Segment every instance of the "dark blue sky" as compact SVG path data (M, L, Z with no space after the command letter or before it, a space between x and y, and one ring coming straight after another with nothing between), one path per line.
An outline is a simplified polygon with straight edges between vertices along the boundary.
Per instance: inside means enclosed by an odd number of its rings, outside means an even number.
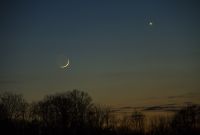
M122 104L135 104L132 103L150 97L159 97L199 91L200 85L200 65L199 61L200 57L200 2L196 0L137 0L133 1L129 0L125 1L110 0L100 1L35 1L16 1L1 1L0 6L0 14L1 18L0 25L0 91L6 90L15 91L22 93L30 100L40 99L45 94L60 92L77 88L88 92L98 102L106 103L115 105ZM70 66L66 71L59 68L65 57L70 59ZM152 26L148 25L150 21L154 22Z

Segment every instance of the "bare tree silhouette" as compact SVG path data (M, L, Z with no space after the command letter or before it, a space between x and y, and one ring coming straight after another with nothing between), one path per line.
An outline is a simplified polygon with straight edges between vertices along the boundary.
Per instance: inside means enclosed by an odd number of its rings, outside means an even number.
M142 112L136 111L134 111L131 116L131 124L134 132L138 134L143 134L144 132L145 125L144 124L145 117L143 113L142 115Z
M197 129L199 130L200 122L199 123L200 115L200 107L196 105L189 105L187 106L176 113L172 121L171 125L174 131L176 131L177 134L184 134L182 135L189 134L196 134L198 132Z
M165 116L155 116L157 117L153 117L150 121L149 131L151 135L169 135L173 132L171 132L170 122L171 124L171 119L169 117Z
M15 94L6 92L2 94L1 94L0 98L0 102L2 109L3 107L4 113L6 112L8 120L9 119L23 119L23 120L25 119L25 115L27 104L22 95Z
M50 95L46 96L41 101L30 103L26 102L22 95L6 92L0 94L0 132L1 134L32 135L64 135L68 134L73 135L79 135L83 134L90 135L96 134L94 135L186 135L190 134L195 135L200 135L200 105L191 105L184 107L173 116L171 117L158 117L152 118L148 125L145 115L141 112L136 110L130 115L128 115L121 119L116 118L111 107L99 105L94 104L90 96L85 92L77 90L67 91L67 92ZM144 129L147 128L148 130Z

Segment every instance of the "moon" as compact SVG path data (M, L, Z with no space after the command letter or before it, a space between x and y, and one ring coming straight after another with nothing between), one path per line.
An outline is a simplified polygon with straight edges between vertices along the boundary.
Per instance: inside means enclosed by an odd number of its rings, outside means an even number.
M69 58L67 61L67 64L62 66L59 67L63 69L68 67L69 65Z
M151 20L149 23L149 26L152 26L153 24L153 22Z

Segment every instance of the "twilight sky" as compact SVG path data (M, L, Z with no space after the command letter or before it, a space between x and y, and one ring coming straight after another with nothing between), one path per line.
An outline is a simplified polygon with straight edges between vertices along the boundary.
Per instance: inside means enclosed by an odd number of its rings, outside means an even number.
M17 1L15 0L11 1L0 1L0 91L10 91L22 93L29 100L36 100L41 99L44 95L68 90L77 89L82 90L89 93L95 102L113 105L138 105L168 103L197 102L200 103L200 61L200 2L197 0L115 0L67 1L49 0ZM68 57L70 61L70 65L67 70L58 68L67 62ZM150 21L154 23L151 27L149 24Z

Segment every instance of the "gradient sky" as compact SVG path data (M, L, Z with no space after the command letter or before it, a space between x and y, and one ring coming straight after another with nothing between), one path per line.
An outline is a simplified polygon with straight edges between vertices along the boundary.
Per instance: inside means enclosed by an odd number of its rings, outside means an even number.
M200 85L200 2L197 0L162 0L114 0L68 1L48 0L18 1L0 1L0 14L1 18L0 25L0 91L10 91L22 93L29 101L41 99L44 95L68 90L77 89L82 90L89 93L95 102L113 105L138 105L150 103L160 103L196 102L200 103ZM58 67L67 62L63 59L65 59L70 58L70 65L68 69L64 70ZM147 25L150 21L154 22L152 26Z

